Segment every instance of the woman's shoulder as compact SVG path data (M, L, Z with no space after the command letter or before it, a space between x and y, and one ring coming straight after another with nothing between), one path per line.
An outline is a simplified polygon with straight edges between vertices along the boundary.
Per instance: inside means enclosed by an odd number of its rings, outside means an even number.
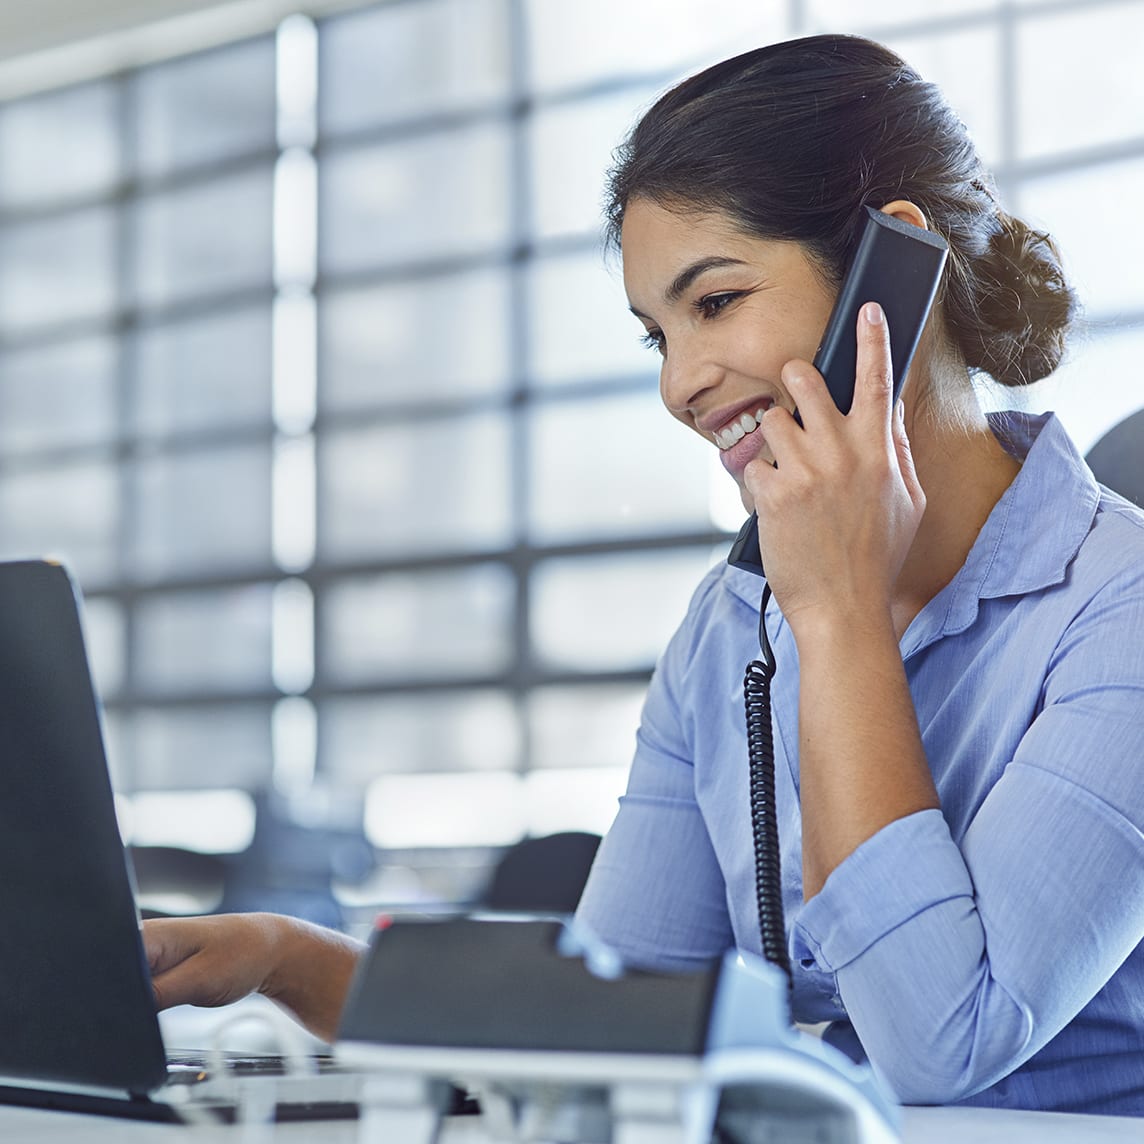
M1098 486L1099 496L1091 527L1077 554L1076 573L1103 583L1114 583L1125 589L1134 586L1144 593L1144 509L1104 486Z
M685 616L679 624L662 657L661 668L666 663L681 671L688 671L699 661L708 659L711 653L722 659L731 648L741 643L750 652L755 635L764 581L759 577L732 567L720 559L704 575L693 592Z
M731 566L725 559L717 559L698 583L692 594L687 612L687 619L693 621L709 621L715 617L725 615L740 621L745 610L757 613L765 582L762 577Z
M999 506L999 540L1009 552L1010 571L1015 580L1029 584L1040 576L1045 586L1055 584L1081 591L1092 591L1108 581L1144 583L1144 510L1098 483L1063 423L1052 413L1033 415L1009 411L990 417L991 426L1003 443L1022 463L1021 471Z
M1144 508L1110 488L1098 484L1099 498L1094 525L1094 529L1099 526L1111 536L1115 536L1125 543L1131 545L1144 544ZM1144 457L1140 462L1144 467Z

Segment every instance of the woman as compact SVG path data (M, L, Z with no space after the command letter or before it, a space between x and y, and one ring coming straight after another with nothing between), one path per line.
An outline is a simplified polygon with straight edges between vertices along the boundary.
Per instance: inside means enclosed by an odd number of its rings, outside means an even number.
M1055 417L982 416L970 382L980 372L1007 386L1035 382L1057 366L1074 304L1050 240L1001 211L964 129L936 92L885 48L853 37L824 36L767 47L715 66L666 93L634 129L612 174L609 235L622 251L627 296L661 362L661 394L670 412L713 444L759 521L761 556L774 595L766 622L779 664L773 687L778 813L797 1020L831 1022L828 1039L876 1062L903 1101L1144 1113L1144 877L1144 515L1097 487ZM585 889L578 916L634 964L667 969L700 965L730 946L759 950L741 701L742 667L755 655L759 580L724 566L707 576L655 673L645 707L629 787ZM147 934L160 1002L221 1002L260 987L328 1036L358 950L344 939L279 919L255 916L152 927ZM951 245L947 273L897 408L891 408L887 328L876 305L860 316L855 404L847 417L836 410L811 362L868 206L941 234Z

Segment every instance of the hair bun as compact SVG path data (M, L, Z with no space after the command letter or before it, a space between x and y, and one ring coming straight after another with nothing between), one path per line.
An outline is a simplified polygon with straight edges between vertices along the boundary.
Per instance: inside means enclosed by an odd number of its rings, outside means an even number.
M1066 279L1055 244L1048 234L1032 229L1019 219L998 210L998 226L976 268L980 280L978 346L964 347L968 368L986 372L1001 384L1014 387L1030 384L1048 376L1057 368L1064 354L1066 337L1078 309L1076 296Z

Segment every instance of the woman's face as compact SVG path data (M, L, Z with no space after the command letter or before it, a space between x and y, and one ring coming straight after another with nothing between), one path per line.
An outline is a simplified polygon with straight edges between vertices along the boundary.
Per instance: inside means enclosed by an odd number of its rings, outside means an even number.
M794 405L780 378L784 364L794 358L813 360L835 298L798 243L747 236L726 215L671 211L639 197L627 203L622 230L624 281L630 307L646 328L648 343L661 354L660 392L668 411L719 449L723 465L739 485L745 508L753 509L742 471L756 457L774 460L757 425L757 414L777 403L794 412Z

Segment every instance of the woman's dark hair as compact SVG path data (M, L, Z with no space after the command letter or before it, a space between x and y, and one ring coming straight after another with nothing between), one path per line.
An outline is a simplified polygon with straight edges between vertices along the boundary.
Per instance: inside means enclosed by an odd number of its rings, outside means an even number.
M1004 212L965 128L939 92L886 47L854 36L822 35L767 46L717 64L670 89L649 109L617 152L609 182L606 237L618 248L624 212L632 198L644 197L670 209L718 211L732 218L745 232L765 238L799 241L833 285L839 284L860 235L864 205L879 208L896 199L908 199L922 210L930 227L949 241L950 252L940 300L947 332L971 372L985 372L1004 385L1019 386L1047 377L1059 363L1076 305L1052 239Z

